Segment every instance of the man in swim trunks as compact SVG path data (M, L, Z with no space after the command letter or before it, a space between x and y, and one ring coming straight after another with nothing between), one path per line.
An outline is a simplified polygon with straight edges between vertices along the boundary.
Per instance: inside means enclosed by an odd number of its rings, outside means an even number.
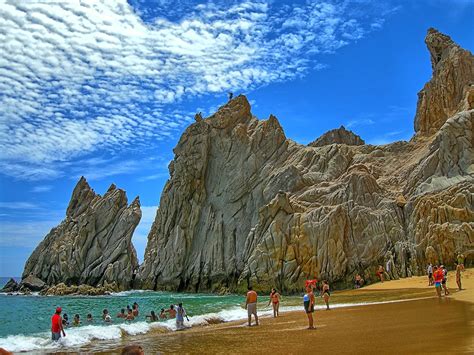
M312 287L310 285L306 287L306 294L305 294L303 299L304 303L304 309L306 314L308 318L308 329L315 329L313 323L314 323L312 314L314 311L315 299Z
M253 289L250 285L246 296L246 308L248 312L248 325L251 326L251 318L252 314L254 315L256 324L258 327L259 323L257 313L257 294Z
M441 298L441 286L443 278L443 273L442 269L437 267L438 266L434 266L433 271L433 275L435 286L436 292L439 298Z
M457 264L456 269L456 281L458 288L459 292L460 291L462 290L461 281L461 276L462 266L459 264Z
M270 295L270 299L268 304L269 306L271 302L272 304L274 317L277 317L279 314L279 309L280 295L275 289L273 287Z
M62 310L59 306L58 308L57 306L55 314L52 316L51 320L52 324L51 328L52 338L53 341L58 341L61 336L61 332L64 337L66 336L66 335L63 328L61 314Z

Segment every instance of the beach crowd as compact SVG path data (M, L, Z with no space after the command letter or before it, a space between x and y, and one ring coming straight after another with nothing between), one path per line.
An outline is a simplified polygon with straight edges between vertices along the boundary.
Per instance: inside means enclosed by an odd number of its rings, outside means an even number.
M314 279L305 281L305 293L303 297L303 308L308 320L308 329L315 329L313 315L315 308L316 293L323 299L327 310L330 310L329 300L331 295L328 281L324 280L318 284L318 280ZM189 322L189 319L182 303L176 305L170 305L168 309L162 308L158 315L152 310L149 315L145 315L145 320L153 322L171 319L176 319L176 326L177 330L185 329L184 322L185 317ZM426 271L428 276L428 286L434 286L438 297L442 297L443 290L446 297L450 294L447 286L448 270L443 264L435 265L430 263L427 267ZM64 328L73 327L81 326L82 322L79 314L75 314L71 323L67 314L61 315L62 311L61 307L57 307L55 314L51 318L52 325L51 329L53 342L59 340L62 336L66 336ZM248 326L252 326L252 316L254 317L255 325L259 325L257 309L258 293L249 285L246 296L245 309L246 307L248 318ZM140 313L138 303L134 302L131 308L128 304L116 314L116 318L128 321L132 321L139 318ZM281 300L281 294L273 287L268 300L267 306L272 306L273 313L273 317L279 317L279 308ZM459 254L455 263L456 281L459 290L462 290L461 277L461 272L464 271L464 256ZM379 265L375 274L381 283L385 281L384 274L389 271L390 264L387 262L386 269L381 265ZM108 309L104 309L99 321L109 325L113 321ZM364 285L364 281L360 274L356 274L354 282L354 288L358 289ZM90 312L86 317L86 324L90 324L96 322Z

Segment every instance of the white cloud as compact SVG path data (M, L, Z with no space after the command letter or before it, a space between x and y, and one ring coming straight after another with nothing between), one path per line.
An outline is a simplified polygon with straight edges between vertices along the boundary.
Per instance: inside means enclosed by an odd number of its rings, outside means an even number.
M27 202L13 201L11 202L0 202L0 208L5 209L18 209L20 210L35 209L39 208L39 206L33 203Z
M346 128L352 128L362 126L372 125L375 124L375 121L369 118L362 118L360 119L356 119L348 121L345 125Z
M178 19L160 17L156 11L138 6L138 13L125 0L68 2L16 1L0 0L0 147L0 167L3 174L29 180L47 179L60 176L73 160L101 149L108 152L148 146L152 142L170 138L192 120L173 106L188 98L234 90L248 90L277 81L283 81L302 76L307 70L320 67L316 55L320 53L331 53L353 40L362 38L377 20L378 9L365 4L363 13L344 1L308 2L301 4L283 5L272 2L241 2L191 5L186 2L178 2L175 10L187 8ZM174 2L161 0L158 7L174 8ZM122 169L133 169L132 163ZM139 14L150 20L145 23Z
M52 185L41 185L33 187L31 191L35 193L39 193L51 191L53 187Z

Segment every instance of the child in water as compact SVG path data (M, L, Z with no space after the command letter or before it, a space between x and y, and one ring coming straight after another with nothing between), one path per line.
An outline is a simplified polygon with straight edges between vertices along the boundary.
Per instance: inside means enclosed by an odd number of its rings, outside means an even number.
M163 320L166 320L167 318L165 311L165 310L166 309L162 308L160 313L159 318Z
M87 316L86 320L88 323L92 323L93 321L92 313L91 315L90 312Z
M72 325L76 327L80 325L81 323L79 314L75 314L75 316L74 316Z
M150 315L146 315L146 318L149 318L151 322L154 322L158 320L158 318L155 313L154 311L151 311Z

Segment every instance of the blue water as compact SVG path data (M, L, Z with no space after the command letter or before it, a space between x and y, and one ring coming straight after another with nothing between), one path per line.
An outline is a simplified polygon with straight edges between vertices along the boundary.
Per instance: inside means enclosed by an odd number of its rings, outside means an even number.
M203 323L206 317L222 318L221 321L235 319L236 313L240 319L245 311L241 306L245 300L243 296L234 295L226 296L220 296L208 294L193 294L145 291L129 291L112 295L91 297L92 296L44 296L0 295L0 346L14 351L45 349L54 345L48 340L51 323L51 318L57 306L62 307L64 313L68 314L71 323L75 314L79 314L83 323L80 327L65 330L70 335L66 337L64 346L81 345L81 337L84 345L98 337L93 334L102 332L105 337L121 337L122 330L129 334L144 333L149 330L149 323L145 323L145 316L153 309L157 315L161 308L168 309L170 305L182 302L193 323ZM120 309L135 302L139 303L140 316L134 321L128 322L116 317ZM108 309L113 319L112 327L101 320L103 309ZM174 319L158 324L173 331ZM92 325L85 323L87 313L93 314L94 321ZM226 319L225 311L230 316Z

